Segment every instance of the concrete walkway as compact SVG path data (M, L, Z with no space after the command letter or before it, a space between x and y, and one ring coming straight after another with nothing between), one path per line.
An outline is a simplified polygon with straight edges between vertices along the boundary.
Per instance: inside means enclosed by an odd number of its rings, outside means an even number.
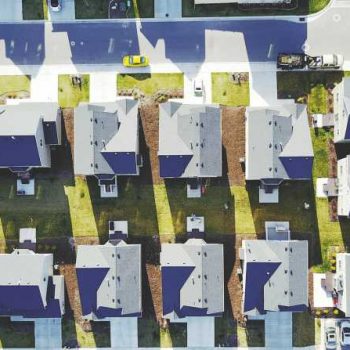
M155 18L181 18L182 16L182 0L155 0L154 5L154 14Z
M0 22L9 22L22 21L23 18L22 13L22 0L0 0Z
M90 102L112 102L116 100L117 93L116 82L116 73L110 72L95 72L90 74Z
M35 349L58 349L62 348L61 319L37 319L33 322L35 322Z
M265 319L265 345L266 349L281 349L288 350L293 348L293 331L292 312L267 312Z

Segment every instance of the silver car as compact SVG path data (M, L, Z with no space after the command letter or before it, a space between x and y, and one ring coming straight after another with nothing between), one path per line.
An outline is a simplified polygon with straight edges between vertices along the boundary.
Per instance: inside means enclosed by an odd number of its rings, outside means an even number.
M332 326L326 326L325 329L325 348L328 350L333 350L337 348L337 341L336 328Z
M61 11L62 5L62 1L60 0L48 0L48 3L51 11L56 12L57 12Z

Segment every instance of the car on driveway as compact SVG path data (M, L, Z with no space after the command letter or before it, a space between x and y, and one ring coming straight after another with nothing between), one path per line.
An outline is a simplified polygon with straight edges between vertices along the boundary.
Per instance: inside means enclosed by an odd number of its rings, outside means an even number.
M48 3L51 11L52 10L54 12L59 12L61 10L62 6L62 0L48 0Z
M199 97L202 96L203 96L203 81L198 79L194 80L194 95Z
M336 327L332 325L325 325L325 346L326 350L335 350L337 347L337 342Z
M123 65L126 67L147 67L149 64L149 59L147 56L137 55L129 55L123 57Z
M340 345L343 346L350 346L350 322L348 321L342 321L340 325Z

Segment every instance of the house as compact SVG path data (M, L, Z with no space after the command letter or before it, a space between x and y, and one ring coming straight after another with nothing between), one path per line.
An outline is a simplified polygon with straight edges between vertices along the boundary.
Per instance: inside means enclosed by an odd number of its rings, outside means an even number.
M350 154L344 158L337 161L337 194L338 198L337 203L337 212L338 216L343 216L349 218L350 216Z
M246 115L245 176L247 181L259 181L259 199L260 203L278 203L279 200L278 189L283 180L310 180L312 176L313 156L313 151L308 122L307 106L288 101L284 101L280 106L266 108L264 107L247 107Z
M335 272L327 272L322 274L318 273L314 273L314 307L331 308L335 307L343 312L346 317L350 317L350 253L338 253L336 256L336 267Z
M10 254L0 254L0 316L9 316L12 320L53 319L60 319L65 312L64 293L64 277L59 275L54 275L53 266L53 254L37 254L30 250L26 249L16 249Z
M163 317L173 322L177 322L186 321L187 317L220 316L224 313L224 272L223 249L222 244L208 244L204 240L194 238L187 240L185 244L180 243L162 244L160 257L162 282L163 310Z
M289 235L289 227L282 223L277 222L272 237L270 231L270 239L262 240L243 240L240 252L240 259L242 260L243 272L243 294L242 305L243 313L249 317L253 317L266 314L268 312L291 311L291 312L304 311L308 308L308 241L300 241L290 240ZM275 237L276 228L285 226L281 231L282 236L279 238ZM268 225L270 230L273 225L270 221Z
M85 104L81 105L75 109L74 124L74 171L76 175L95 176L100 187L100 192L102 197L118 197L117 176L135 176L139 175L139 170L142 165L142 159L139 153L139 133L138 102L132 99L123 98L114 103L94 104Z
M7 168L11 171L19 175L25 173L34 168L47 168L51 167L51 154L50 150L51 146L61 145L61 111L56 103L20 103L15 105L5 105L0 107L0 168Z
M334 141L337 143L350 141L350 125L349 121L350 109L350 77L346 77L348 78L343 78L342 82L336 85L333 91L333 100L334 122Z
M82 314L85 319L93 320L97 321L115 317L140 317L142 313L141 290L141 245L137 244L127 244L124 240L119 240L114 244L108 242L103 245L82 245L78 246L76 265L76 270L82 309Z
M219 106L214 105L186 104L179 102L170 101L159 105L159 146L158 155L161 178L175 178L196 179L216 177L222 176L222 133L221 112ZM192 188L198 188L198 184Z

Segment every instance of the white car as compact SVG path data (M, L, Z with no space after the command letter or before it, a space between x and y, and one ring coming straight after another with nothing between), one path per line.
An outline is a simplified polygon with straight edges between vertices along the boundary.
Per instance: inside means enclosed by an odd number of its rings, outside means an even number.
M349 346L350 344L350 322L348 321L342 321L340 325L340 342L341 346Z
M203 96L203 81L201 80L196 79L195 81L194 79L194 95L197 96Z
M61 0L48 0L48 3L51 11L56 12L57 12L61 11L62 5L62 4Z
M328 350L335 350L337 347L337 341L336 328L333 326L326 326L325 329L325 348Z

